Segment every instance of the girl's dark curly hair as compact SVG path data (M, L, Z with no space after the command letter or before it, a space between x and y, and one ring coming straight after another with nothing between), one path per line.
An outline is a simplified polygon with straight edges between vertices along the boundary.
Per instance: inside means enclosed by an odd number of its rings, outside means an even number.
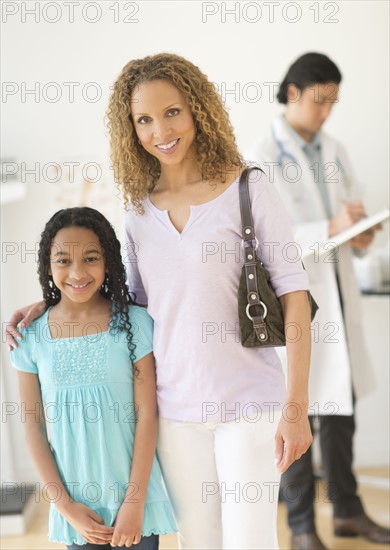
M159 80L168 80L183 94L192 114L196 131L195 143L197 152L197 163L201 170L203 179L210 182L217 178L224 183L227 171L246 165L237 148L232 126L225 108L216 88L201 71L198 67L183 57L168 53L160 53L155 55L130 61L124 68L114 84L106 116L111 142L111 158L116 180L123 192L126 206L131 202L139 212L143 213L143 201L148 193L152 191L158 180L161 169L159 160L147 152L138 141L131 113L131 108L133 95L143 83Z
M55 285L53 279L49 274L50 264L51 248L56 235L61 229L74 226L89 229L97 235L104 254L105 265L108 271L100 290L101 295L112 302L112 315L110 321L110 331L125 331L131 361L135 361L135 345L132 341L133 337L132 328L129 317L129 306L135 304L126 284L126 274L120 251L120 243L110 222L97 210L87 207L74 207L60 210L53 215L46 225L41 235L38 254L38 269L39 281L41 286L46 307L53 306L61 301L61 292Z

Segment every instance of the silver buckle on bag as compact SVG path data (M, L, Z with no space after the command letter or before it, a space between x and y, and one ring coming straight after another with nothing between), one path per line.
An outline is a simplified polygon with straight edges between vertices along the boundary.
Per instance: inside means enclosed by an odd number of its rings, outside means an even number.
M262 317L263 321L266 317L268 312L267 306L261 301L260 300L259 304L250 304L248 303L246 307L246 314L248 318L252 321L253 321L253 317L251 316L249 312L250 308L251 307L255 305L261 305L263 308L263 313Z
M255 241L255 244L254 251L257 251L259 244L259 242L256 236L255 236L253 240ZM243 239L241 239L241 246L243 250L248 247L245 246L245 243L248 242Z

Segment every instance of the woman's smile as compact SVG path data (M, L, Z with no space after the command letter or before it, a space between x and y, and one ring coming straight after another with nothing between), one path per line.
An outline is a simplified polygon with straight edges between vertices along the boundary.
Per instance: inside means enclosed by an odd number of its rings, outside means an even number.
M176 150L180 140L180 137L176 139L171 141L165 144L160 144L156 145L156 148L160 151L167 154L171 154Z

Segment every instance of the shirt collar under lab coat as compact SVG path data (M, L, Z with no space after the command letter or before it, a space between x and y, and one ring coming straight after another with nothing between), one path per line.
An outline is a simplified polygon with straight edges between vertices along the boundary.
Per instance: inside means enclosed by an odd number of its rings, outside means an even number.
M311 143L307 143L288 123L283 115L281 115L281 122L284 129L287 133L298 145L302 149L304 153L310 157L312 156L313 151L321 151L321 144L320 137L318 131L315 135Z

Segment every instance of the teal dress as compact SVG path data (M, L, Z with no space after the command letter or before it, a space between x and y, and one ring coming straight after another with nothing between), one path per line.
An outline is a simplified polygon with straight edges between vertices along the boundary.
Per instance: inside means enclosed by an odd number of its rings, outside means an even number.
M38 374L49 434L50 446L62 480L69 492L71 498L88 506L103 518L105 525L111 526L124 499L130 474L136 423L135 407L133 401L133 369L129 355L125 333L111 330L94 334L92 324L82 337L60 338L55 326L51 324L52 337L48 327L48 311L23 331L23 340L11 354L12 364L17 370ZM142 531L143 536L172 533L177 531L170 503L164 489L159 463L155 457L148 487ZM129 312L135 348L135 362L152 351L153 321L144 308L131 305ZM71 526L57 510L53 501L50 506L49 527L49 540L68 544L86 544L86 540ZM135 486L130 499L137 500L137 490Z

